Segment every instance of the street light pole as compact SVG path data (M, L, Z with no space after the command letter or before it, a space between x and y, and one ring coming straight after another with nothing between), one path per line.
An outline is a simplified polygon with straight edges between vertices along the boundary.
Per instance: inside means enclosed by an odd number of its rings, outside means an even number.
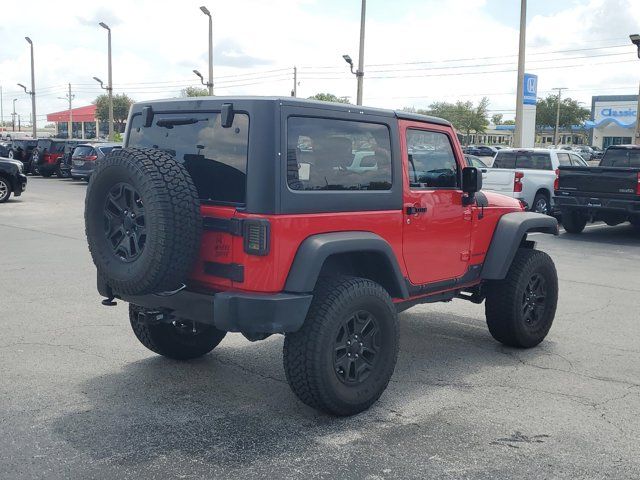
M209 69L208 76L208 81L206 85L209 91L209 95L214 96L213 85L213 41L212 34L213 30L212 23L212 16L209 10L205 6L201 6L200 9L208 18L209 30L208 41L209 39L208 52L208 65Z
M34 55L33 42L29 37L25 37L25 40L29 43L30 47L31 61L31 88L32 114L32 136L34 139L37 138L36 101L35 83L34 66Z
M99 25L103 28L107 30L108 34L108 84L106 88L108 93L109 113L109 140L114 142L114 125L113 102L113 92L112 69L112 59L111 36L111 32L110 27L103 22L100 22Z
M362 105L363 99L363 88L364 66L364 48L365 40L366 6L366 0L362 0L361 7L360 41L359 46L359 54L358 69L356 73L357 81L357 105Z
M559 144L558 142L559 130L560 108L561 98L561 94L562 90L567 89L564 87L560 87L562 88L554 88L551 90L556 90L558 91L557 100L557 106L556 117L554 137L554 144L557 148Z
M522 147L523 135L524 97L524 85L525 63L526 39L526 22L527 0L521 0L520 23L519 46L517 84L517 93L515 127L514 132L513 147L518 148Z
M640 145L640 83L639 85L638 101L637 110L636 125L635 138L634 145ZM640 60L640 34L633 34L629 36L631 41L637 47L638 53L638 57Z

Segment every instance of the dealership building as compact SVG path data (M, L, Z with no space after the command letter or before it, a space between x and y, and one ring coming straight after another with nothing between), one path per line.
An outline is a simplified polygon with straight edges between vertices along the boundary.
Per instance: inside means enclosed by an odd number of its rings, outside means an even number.
M596 96L592 97L591 120L585 122L584 127L590 130L590 139L591 145L606 149L609 145L632 144L634 140L634 135L636 127L638 100L638 95L623 95L615 96L611 95L609 96Z
M68 110L47 114L47 121L55 124L57 137L64 138L68 137L68 126L70 117L73 123L72 130L72 138L83 139L93 139L99 137L106 137L108 134L108 122L99 122L96 116L96 105L89 105Z

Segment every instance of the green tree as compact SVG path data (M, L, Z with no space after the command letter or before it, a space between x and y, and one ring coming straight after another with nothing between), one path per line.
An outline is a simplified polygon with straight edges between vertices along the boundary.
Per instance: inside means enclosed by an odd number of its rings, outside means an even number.
M208 89L206 88L189 86L182 90L181 91L181 97L193 97L208 96L209 94Z
M494 125L501 125L502 123L503 118L503 114L497 113L499 114L496 114L492 115L491 120Z
M506 120L504 121L503 121L502 125L515 125L515 120Z
M590 110L581 106L577 101L568 97L561 100L559 124L562 129L569 129L575 125L581 125L585 120L589 119L591 114ZM536 130L540 131L545 128L555 128L558 102L557 95L549 95L544 99L538 100L536 114Z
M464 133L467 141L471 133L481 133L485 132L489 122L487 118L489 102L488 98L483 97L476 107L471 101L451 103L445 102L437 102L430 105L428 110L419 110L416 112L440 117L450 121L457 130Z
M123 133L130 108L134 101L125 94L118 94L113 96L113 106L114 128L115 132ZM108 95L104 94L97 97L93 102L96 106L96 118L101 122L108 122L109 118L109 104Z
M336 95L329 93L319 93L307 98L314 100L337 103L350 104L348 97L337 97Z

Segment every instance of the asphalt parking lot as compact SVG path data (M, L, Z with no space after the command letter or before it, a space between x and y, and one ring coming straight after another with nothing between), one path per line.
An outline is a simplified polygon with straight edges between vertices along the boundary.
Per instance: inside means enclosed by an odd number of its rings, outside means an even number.
M581 236L535 237L556 262L560 279L559 311L548 339L539 347L525 352L504 347L494 341L485 327L483 307L459 300L446 304L419 306L401 314L401 349L396 371L384 396L370 411L344 420L319 414L298 402L286 383L281 361L282 336L251 344L238 334L230 334L210 356L183 364L154 355L137 342L129 327L125 305L102 307L95 288L95 271L86 247L82 214L86 183L67 180L30 178L27 193L0 206L0 466L0 479L55 478L369 478L638 478L640 474L640 282L640 235L627 225L615 227L589 226Z

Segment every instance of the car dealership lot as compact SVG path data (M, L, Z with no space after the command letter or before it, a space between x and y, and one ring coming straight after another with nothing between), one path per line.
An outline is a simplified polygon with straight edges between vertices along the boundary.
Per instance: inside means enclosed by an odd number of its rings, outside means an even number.
M492 339L485 326L483 306L462 302L419 306L401 314L401 352L392 382L380 401L365 413L345 420L321 415L299 403L286 384L281 361L282 336L251 344L238 334L230 334L215 351L200 360L180 364L154 355L141 346L129 328L125 304L102 308L95 287L95 271L84 240L83 209L86 183L31 177L25 195L0 206L0 297L2 334L0 352L0 478L295 478L316 476L330 478L599 478L635 478L640 467L637 451L640 427L640 340L638 267L640 263L640 236L627 225L615 227L590 226L581 236L533 236L556 261L560 279L560 298L557 319L545 343L527 352L503 347Z

